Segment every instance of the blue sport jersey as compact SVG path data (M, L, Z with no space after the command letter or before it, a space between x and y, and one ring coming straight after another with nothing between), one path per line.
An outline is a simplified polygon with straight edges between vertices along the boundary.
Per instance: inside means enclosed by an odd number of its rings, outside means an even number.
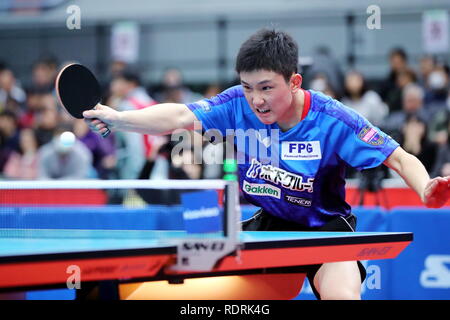
M351 212L351 207L345 200L345 172L347 165L359 170L377 167L384 162L399 144L359 114L341 103L321 93L305 89L305 106L301 121L291 129L283 132L276 123L269 125L263 124L252 111L244 95L242 86L238 85L230 88L210 99L204 99L187 105L201 122L203 131L207 133L215 131L217 137L219 132L224 138L233 135L232 142L236 145L240 188L248 201L273 215L311 228L320 227L337 215L347 217Z

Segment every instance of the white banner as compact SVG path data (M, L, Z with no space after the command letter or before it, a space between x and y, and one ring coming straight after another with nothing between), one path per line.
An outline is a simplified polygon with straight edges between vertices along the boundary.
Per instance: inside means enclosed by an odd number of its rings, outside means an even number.
M139 24L132 22L120 22L115 24L112 29L111 44L111 48L112 58L117 61L120 61L132 64L136 62L138 58L139 52Z
M428 53L434 54L439 53L444 53L448 52L449 48L449 35L448 12L445 10L430 10L424 12L422 20L423 42L424 51Z

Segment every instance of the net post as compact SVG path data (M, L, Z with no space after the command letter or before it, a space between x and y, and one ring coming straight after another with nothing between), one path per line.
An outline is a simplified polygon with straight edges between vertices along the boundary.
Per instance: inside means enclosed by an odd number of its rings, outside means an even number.
M225 188L225 204L223 221L224 225L224 236L234 242L238 242L239 238L240 225L241 217L241 211L239 203L238 181L227 181Z

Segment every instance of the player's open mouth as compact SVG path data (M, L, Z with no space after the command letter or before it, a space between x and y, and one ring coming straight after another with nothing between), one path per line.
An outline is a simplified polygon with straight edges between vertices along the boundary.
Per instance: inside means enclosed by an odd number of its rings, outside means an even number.
M255 109L259 112L257 113L260 113L264 114L270 112L270 109L264 109L257 108Z

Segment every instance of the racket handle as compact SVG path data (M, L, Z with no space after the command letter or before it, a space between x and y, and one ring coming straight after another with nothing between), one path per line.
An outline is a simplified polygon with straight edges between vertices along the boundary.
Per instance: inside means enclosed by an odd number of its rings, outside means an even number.
M106 129L108 130L106 131L105 132L101 134L103 138L107 138L111 132L107 127Z
M106 129L108 130L106 131L105 132L101 134L103 138L107 138L111 132L107 127ZM93 110L96 110L96 107L94 107Z

